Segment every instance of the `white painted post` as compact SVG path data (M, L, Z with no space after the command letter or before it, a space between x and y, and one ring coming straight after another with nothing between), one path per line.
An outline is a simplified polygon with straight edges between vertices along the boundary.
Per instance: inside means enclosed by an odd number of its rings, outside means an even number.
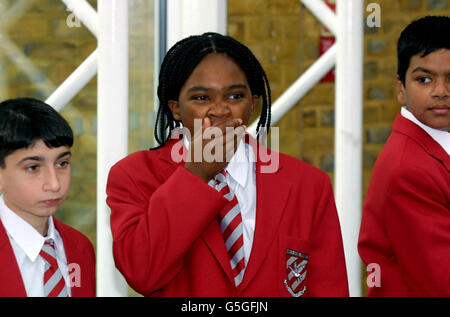
M227 0L167 0L167 50L178 41L191 35L201 34L207 32L215 32L223 34L226 34L227 20Z
M357 248L357 244L361 219L362 197L362 99L363 65L363 0L337 0L337 14L338 18L336 78L335 115L335 197L341 225L349 284L350 296L361 296L361 263Z
M106 203L106 185L108 173L112 165L128 154L128 0L98 0L99 29L98 36L98 106L97 114L98 118L97 147L97 296L127 296L127 285L124 279L115 267L112 252L112 237L109 218L110 210Z

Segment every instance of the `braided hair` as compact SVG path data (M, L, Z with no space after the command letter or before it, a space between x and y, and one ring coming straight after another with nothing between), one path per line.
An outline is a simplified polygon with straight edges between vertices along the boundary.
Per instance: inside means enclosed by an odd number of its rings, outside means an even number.
M171 111L168 105L168 100L178 100L180 91L184 84L196 67L205 56L212 53L224 53L234 60L241 68L245 74L250 87L252 95L257 95L262 101L262 111L258 122L256 131L258 132L260 127L264 127L268 131L270 127L271 113L271 95L269 83L266 75L261 65L252 52L244 45L231 37L211 32L200 35L190 36L176 43L166 54L160 69L159 78L159 83L157 91L160 105L158 110L154 134L155 138L159 145L157 148L161 147L166 143L174 129L180 126L181 122L174 119Z

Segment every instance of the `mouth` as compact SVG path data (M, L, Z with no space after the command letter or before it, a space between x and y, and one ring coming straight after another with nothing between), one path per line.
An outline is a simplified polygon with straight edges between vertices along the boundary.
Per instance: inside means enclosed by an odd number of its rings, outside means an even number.
M429 110L436 114L443 115L450 113L450 106L446 105L437 105L429 108Z
M50 207L52 206L56 206L60 204L62 201L61 197L60 199L56 199L46 200L42 201L43 204Z

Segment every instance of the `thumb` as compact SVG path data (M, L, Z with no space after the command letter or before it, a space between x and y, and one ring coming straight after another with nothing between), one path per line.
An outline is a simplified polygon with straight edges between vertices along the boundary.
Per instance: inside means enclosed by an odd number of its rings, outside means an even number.
M203 124L203 130L204 130L212 126L212 123L210 118L206 117L205 119L204 117Z

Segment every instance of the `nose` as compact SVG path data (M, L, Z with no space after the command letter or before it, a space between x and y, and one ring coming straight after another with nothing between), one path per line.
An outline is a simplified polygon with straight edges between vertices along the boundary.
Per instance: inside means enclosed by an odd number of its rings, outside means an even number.
M444 100L448 99L450 95L450 84L447 78L441 80L438 80L436 83L433 90L433 96L435 99L439 99Z
M44 177L43 190L45 191L58 192L61 188L61 186L58 175L55 169L54 167L46 169Z
M221 99L217 100L211 104L211 108L208 112L209 117L212 119L219 119L227 117L231 115L231 110L229 106L226 101L225 101Z

